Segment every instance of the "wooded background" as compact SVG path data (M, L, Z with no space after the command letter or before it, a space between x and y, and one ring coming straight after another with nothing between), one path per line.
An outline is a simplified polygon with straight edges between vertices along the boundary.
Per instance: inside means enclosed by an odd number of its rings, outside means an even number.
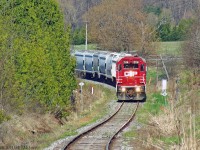
M104 0L58 0L63 11L65 16L65 20L66 24L70 25L72 29L72 44L84 44L85 40L85 27L86 21L88 25L89 42L96 43L102 49L107 49L119 51L120 50L136 49L140 50L142 54L147 54L154 49L154 45L150 44L153 41L179 41L185 40L186 34L196 15L197 11L199 7L199 1L197 0L185 1L187 0L145 0L141 1L135 0L120 0L112 1Z

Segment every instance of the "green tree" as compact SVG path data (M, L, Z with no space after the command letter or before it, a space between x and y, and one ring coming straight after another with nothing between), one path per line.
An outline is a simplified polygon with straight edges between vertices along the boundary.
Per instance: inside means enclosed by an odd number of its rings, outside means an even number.
M75 60L70 56L69 43L69 29L64 27L64 22L63 17L56 2L53 0L45 0L41 1L33 0L16 0L10 1L2 0L0 3L0 7L2 18L10 18L5 20L2 22L9 21L11 25L5 33L6 33L5 41L11 41L7 47L6 42L2 43L5 47L2 47L3 51L13 50L9 53L12 60L8 60L7 65L10 64L13 68L13 74L11 74L9 80L12 80L12 89L15 93L9 95L14 101L18 101L27 106L36 106L40 105L45 106L46 110L56 111L60 111L64 109L68 106L71 93L76 84L74 74ZM12 34L8 33L12 31ZM9 100L11 104L11 99L9 99ZM8 67L8 72L10 71Z
M161 40L164 41L173 41L184 40L186 36L187 32L191 25L192 25L193 21L192 19L184 19L180 21L178 25L173 25L172 23L168 22L164 24L163 24L159 27L157 31Z
M169 41L170 39L171 30L171 26L170 23L166 23L166 24L161 25L159 29L158 28L159 36L160 37L162 41Z
M6 3L3 4L5 5L0 5L0 10L1 15L0 16L0 34L1 32L0 41L0 109L5 112L12 110L12 111L21 112L21 107L22 109L24 105L23 102L18 99L14 99L14 95L19 95L17 90L14 85L16 81L14 77L16 69L15 66L15 61L14 57L15 55L15 51L13 43L15 37L14 36L13 26L12 21L12 17L4 12L2 12L3 8L7 7Z
M74 33L73 31L72 39L72 43L76 45L84 44L85 42L85 28L84 27L80 28L75 29Z
M182 40L186 39L187 33L194 22L194 19L184 19L180 20L180 21L178 25L178 28L180 36L181 41Z

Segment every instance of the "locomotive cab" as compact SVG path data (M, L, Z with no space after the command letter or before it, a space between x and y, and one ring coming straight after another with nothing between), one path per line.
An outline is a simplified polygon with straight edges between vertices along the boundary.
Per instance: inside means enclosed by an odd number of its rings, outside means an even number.
M145 93L146 87L146 61L140 57L134 56L136 57L130 56L126 56L117 62L116 79L116 88L118 100L126 100L141 101L145 101L146 99L146 91Z

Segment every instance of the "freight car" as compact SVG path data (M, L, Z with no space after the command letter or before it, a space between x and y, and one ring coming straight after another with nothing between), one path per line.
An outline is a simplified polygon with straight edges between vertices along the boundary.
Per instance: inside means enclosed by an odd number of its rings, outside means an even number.
M85 50L79 51L77 50L72 53L73 57L74 55L76 59L76 72L82 76L85 77L86 75L91 77L92 78L100 78L109 79L113 82L115 82L116 88L116 93L118 100L129 101L145 101L146 99L146 74L147 68L145 59L136 55L133 55L125 53L120 53L104 51L99 51L95 50L95 51L90 50L84 51Z

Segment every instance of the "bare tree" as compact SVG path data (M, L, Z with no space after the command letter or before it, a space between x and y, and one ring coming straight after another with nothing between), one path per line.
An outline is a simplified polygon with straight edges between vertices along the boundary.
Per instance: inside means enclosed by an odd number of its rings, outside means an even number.
M64 15L66 24L70 24L73 28L78 26L82 26L83 23L82 16L89 8L99 4L102 0L57 0L58 2L59 3Z
M162 9L169 9L172 13L171 18L173 22L177 24L182 18L191 18L193 16L192 12L196 9L198 9L198 1L200 0L143 0L144 2L143 4L146 6L154 6L158 7Z
M189 32L188 36L188 40L184 43L182 51L185 64L186 67L196 69L194 70L200 71L199 69L200 67L200 11L198 11L196 20L191 29Z
M61 8L63 11L65 19L66 24L73 24L77 23L77 12L78 10L76 9L72 0L58 0Z
M96 43L97 43L103 48L115 51L119 51L122 50L127 51L134 50L138 50L144 54L151 52L152 51L148 51L151 47L151 43L153 39L153 34L152 29L147 23L147 17L142 11L142 6L140 1L134 0L136 1L128 0L104 0L101 4L94 7L89 11L87 16L89 29L90 39Z

